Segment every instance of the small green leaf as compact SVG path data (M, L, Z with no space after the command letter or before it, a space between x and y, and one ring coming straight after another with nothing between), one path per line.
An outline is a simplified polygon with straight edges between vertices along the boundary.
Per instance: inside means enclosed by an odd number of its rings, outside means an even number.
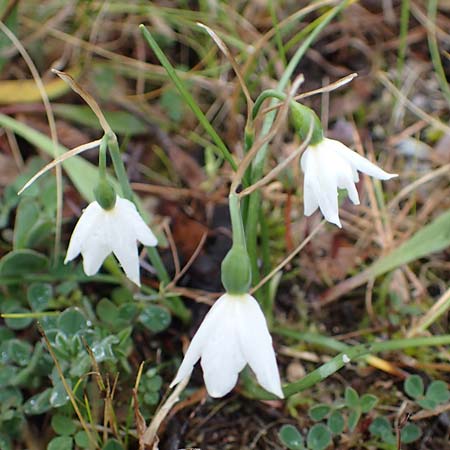
M54 381L54 386L51 390L51 394L49 400L50 403L52 407L57 408L62 406L68 403L69 401L69 396L62 382L58 379L55 383Z
M26 328L33 322L33 318L24 316L26 317L15 318L9 317L5 317L5 323L10 329L17 330L21 330ZM4 312L10 314L26 314L24 315L30 314L31 311L23 307L15 305L11 303L11 305L5 308Z
M438 405L438 403L434 400L427 398L423 398L415 401L423 408L426 409L431 409L429 410L435 409Z
M29 236L32 225L36 223L40 214L40 208L34 199L23 197L20 202L17 208L14 232L14 250L23 249L29 247Z
M295 426L287 424L282 426L278 434L281 442L290 450L304 450L304 441L302 436Z
M324 404L319 404L310 408L308 413L311 419L315 421L320 421L326 417L329 413L331 409L328 405Z
M358 408L359 406L359 396L355 389L351 387L346 387L345 392L345 399L346 405L350 408Z
M381 416L374 419L374 421L370 424L369 429L372 435L382 439L385 442L389 444L395 444L395 436L394 436L391 424L385 417Z
M40 393L35 395L27 400L24 405L24 410L25 414L30 415L36 415L41 414L51 409L53 407L50 403L50 398L52 391L51 387Z
M169 312L164 308L156 305L149 305L142 311L139 317L139 322L143 324L146 328L155 333L161 332L166 329L170 324L171 320L171 316Z
M110 324L114 324L118 319L119 312L117 307L114 303L107 299L101 299L96 308L96 312L98 317L103 321Z
M53 295L52 286L47 283L33 283L28 287L27 294L27 298L30 305L33 311L43 311L47 308L50 301Z
M76 433L74 437L75 439L76 446L84 449L85 448L89 448L90 445L89 438L86 432L84 431L80 431Z
M159 393L155 391L151 391L144 394L144 403L146 403L148 405L157 405L159 401L160 397Z
M401 431L401 442L407 444L411 443L419 439L422 434L421 428L417 426L418 425L412 423L408 423Z
M359 421L360 417L361 414L359 410L352 410L349 415L348 420L348 429L352 432L356 427Z
M342 415L339 411L333 411L329 417L327 423L328 426L333 434L338 435L342 433L344 429L345 423L344 419Z
M88 324L86 319L79 308L67 308L58 318L58 326L59 330L66 334L67 336L71 336L83 331L88 328Z
M33 349L32 345L25 341L17 339L12 339L7 341L5 345L5 349L7 353L9 360L20 366L27 366L30 361Z
M440 380L436 380L431 383L428 387L426 393L426 399L436 402L438 404L446 403L450 398L450 393L446 383Z
M422 396L424 392L424 387L423 382L420 376L418 375L411 375L405 380L404 385L404 389L407 394L411 397L416 399Z
M373 409L376 405L378 403L378 399L376 396L369 394L365 394L361 397L360 401L360 405L362 413L367 413Z
M67 436L60 436L52 439L49 443L47 447L47 450L72 450L73 446L73 440L71 437Z
M3 276L12 276L11 277L23 275L28 275L34 273L40 273L48 270L49 261L47 257L33 250L24 249L22 250L16 250L8 253L0 259L0 275Z
M323 450L327 448L330 444L332 440L331 433L329 429L325 425L321 424L315 424L309 431L307 437L307 445L309 449L314 450Z
M0 343L1 343L14 337L14 333L9 329L3 326L0 326Z
M61 414L56 414L52 417L51 424L54 431L58 434L64 436L69 436L73 434L76 430L76 426L72 418Z
M102 450L124 450L124 447L115 439L109 439L102 448Z
M161 389L163 381L162 377L158 375L155 375L145 381L145 387L150 391L158 391Z

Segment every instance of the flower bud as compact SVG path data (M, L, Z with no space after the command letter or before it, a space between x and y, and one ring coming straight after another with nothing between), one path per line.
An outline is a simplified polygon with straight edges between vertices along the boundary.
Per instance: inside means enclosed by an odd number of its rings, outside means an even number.
M320 120L313 110L297 102L291 102L290 109L293 125L297 133L303 141L308 136L311 120L313 121L313 129L309 145L315 145L324 140L323 129Z
M234 244L224 259L221 266L222 283L228 293L235 295L245 294L249 292L252 276L250 259L246 250L244 247Z
M96 200L103 209L107 210L111 210L115 206L116 200L116 193L112 185L105 179L100 179L100 180L97 186L94 190L94 195Z

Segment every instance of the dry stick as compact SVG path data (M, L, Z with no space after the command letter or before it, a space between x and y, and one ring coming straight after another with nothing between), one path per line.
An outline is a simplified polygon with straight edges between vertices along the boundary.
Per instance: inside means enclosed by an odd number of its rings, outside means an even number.
M294 81L291 89L285 100L281 102L282 106L280 111L270 131L265 135L257 139L240 163L235 173L234 174L230 188L230 194L236 193L238 187L243 177L245 172L253 160L258 151L278 133L279 129L285 122L286 117L289 110L289 104L293 97L294 92L296 91L304 80L302 73Z
M26 63L31 73L42 98L49 125L51 137L54 149L54 158L58 158L58 140L55 120L48 96L41 78L37 69L29 54L15 35L1 20L0 22L0 28L12 42L19 52ZM56 259L60 249L61 230L62 222L62 173L61 169L58 165L55 172L57 189L56 200L56 215L55 238L54 247L55 259Z
M126 66L150 72L163 78L166 74L165 69L158 65L152 64L129 57L121 55L105 49L102 47L83 40L73 35L61 31L55 28L47 27L48 34L75 47L80 47L84 49L90 50L96 54L122 66ZM216 82L205 76L179 71L180 77L184 79L188 78L200 86L212 91L217 89L217 87L226 87L228 83L224 82ZM21 17L21 21L26 25L35 29L40 29L43 23L39 23L26 17Z
M392 209L395 205L396 207L400 201L400 200L419 187L423 184L428 182L441 175L450 174L450 164L446 164L438 169L424 175L410 184L405 187L391 200L387 206L388 209Z
M205 25L197 21L198 26L206 30L210 36L214 41L219 48L224 54L230 63L233 69L236 74L246 99L247 105L247 121L251 119L252 115L253 101L241 72L239 66L226 45L223 41L212 29Z
M406 337L412 337L416 335L421 332L425 331L432 323L449 309L450 305L450 287L431 308L427 312L417 323L414 327L409 330Z
M304 16L319 9L329 5L335 4L337 2L334 0L324 0L322 1L314 2L314 4L309 5L297 11L291 15L287 17L278 23L278 29L282 29L286 25L295 20L300 16ZM252 48L253 50L243 67L243 72L245 75L249 71L253 64L257 56L265 44L267 44L270 40L276 33L276 28L272 27L267 33L260 38Z
M359 75L356 73L352 73L334 82L320 88L300 94L294 97L293 100L297 101L298 100L312 96L318 94L330 92L339 88L347 84ZM277 104L262 110L261 114L266 114L281 107L281 105Z
M250 294L254 293L256 291L269 280L287 264L305 247L320 230L326 222L325 218L318 224L308 236L308 237L304 239L298 247L279 264L266 276L255 286L251 289Z
M174 239L172 233L171 233L169 224L165 221L163 224L163 230L165 231L171 252L172 256L172 258L175 268L175 277L180 271L180 261L178 253Z
M397 96L402 103L409 109L419 117L426 121L427 123L432 125L439 129L445 133L450 135L450 127L444 124L444 123L423 111L422 109L418 107L411 101L400 91L391 83L386 74L380 71L376 73L377 78L392 94Z
M49 170L53 168L58 166L66 160L83 152L94 148L99 146L102 140L103 139L99 139L79 146L73 149L66 152L62 155L48 164L40 170L19 190L18 195L22 194L25 190L29 187L41 176Z
M311 119L309 129L306 138L302 144L287 158L273 169L265 176L257 182L242 191L237 195L241 198L245 196L250 194L268 183L274 178L286 167L304 151L309 144L312 134L314 126L313 119Z
M37 324L38 329L44 340L48 350L55 364L58 374L75 411L82 426L87 435L89 440L94 447L99 448L95 439L92 435L87 424L84 419L78 407L77 402L75 398L71 388L68 384L64 376L63 372L56 356L51 346L51 344L44 330L38 321Z
M190 374L182 380L176 387L172 393L158 411L153 418L150 424L141 438L139 443L141 449L151 445L154 441L156 437L157 432L162 422L169 413L172 408L179 400L179 396L180 394L188 384L190 378Z
M187 271L191 266L195 260L202 249L208 234L206 231L202 236L195 250L181 271L178 271L171 282L168 284L166 288L169 289L175 287L176 283Z
M108 123L104 115L95 99L87 92L67 73L56 69L52 69L52 72L57 75L69 85L73 91L74 91L87 103L98 119L103 130L106 135L109 135L113 133L111 128Z

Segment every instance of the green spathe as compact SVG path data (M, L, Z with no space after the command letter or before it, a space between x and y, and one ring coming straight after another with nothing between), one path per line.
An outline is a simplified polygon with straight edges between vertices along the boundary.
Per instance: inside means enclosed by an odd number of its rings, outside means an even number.
M222 283L229 294L238 295L247 294L250 288L252 279L250 259L246 250L243 246L234 244L224 259L221 266Z
M96 200L102 208L106 210L110 210L114 208L116 201L116 193L112 185L104 178L99 181L97 186L94 190L94 195Z
M313 110L297 102L293 101L290 104L290 109L293 126L302 140L305 140L309 132L311 121L312 121L313 130L309 144L311 145L315 145L319 143L324 139L323 130L320 120Z

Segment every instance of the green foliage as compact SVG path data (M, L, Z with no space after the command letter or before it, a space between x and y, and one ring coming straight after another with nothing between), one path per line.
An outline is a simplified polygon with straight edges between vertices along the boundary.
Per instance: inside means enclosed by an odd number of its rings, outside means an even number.
M325 450L331 442L331 434L328 428L322 424L315 424L309 431L307 435L307 445L308 449L313 450Z
M171 316L169 312L165 308L155 305L150 305L145 307L141 313L138 320L146 328L154 333L160 332L166 329L170 324L171 320Z
M279 438L282 444L283 444L290 450L305 450L304 444L304 440L297 428L291 425L283 425L279 432Z
M397 440L391 423L386 417L380 416L373 420L369 427L369 430L372 436L376 438L380 441L392 446L396 444ZM408 423L400 430L400 442L404 444L409 444L418 440L422 434L421 429L415 423Z
M417 404L426 409L435 409L438 405L446 403L450 398L450 392L447 385L444 381L438 380L432 381L425 392L423 381L419 375L411 375L404 382L404 391L417 402Z

